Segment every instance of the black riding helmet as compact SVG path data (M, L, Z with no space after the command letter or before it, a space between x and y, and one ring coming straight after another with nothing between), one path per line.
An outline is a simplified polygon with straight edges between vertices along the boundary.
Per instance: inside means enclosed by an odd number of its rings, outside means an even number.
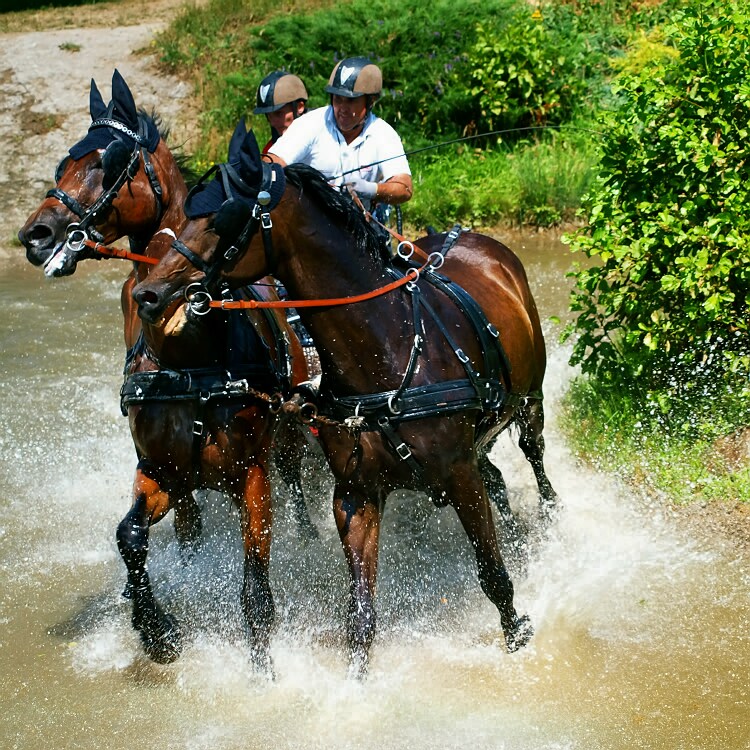
M382 89L382 74L379 68L366 57L351 57L341 61L334 67L325 91L332 95L337 95L349 98L356 98L364 95L368 96L373 103L380 96Z
M257 104L252 114L266 114L277 111L287 104L299 101L307 102L308 94L304 84L300 78L290 73L282 71L274 71L265 77L258 87L256 99Z

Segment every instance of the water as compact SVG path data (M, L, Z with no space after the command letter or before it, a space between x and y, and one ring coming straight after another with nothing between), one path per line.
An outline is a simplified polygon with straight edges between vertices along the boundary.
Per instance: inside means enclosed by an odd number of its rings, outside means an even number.
M363 685L347 679L343 623L348 578L329 509L330 483L323 473L308 479L310 503L323 540L305 545L298 540L282 492L278 491L272 570L278 623L272 646L277 678L271 683L252 672L243 640L239 597L242 557L236 510L212 493L201 500L206 514L205 544L191 566L181 565L170 518L153 529L149 564L159 598L182 620L186 650L176 663L162 667L147 660L129 623L129 605L119 596L126 578L114 541L115 527L128 508L135 461L126 420L119 415L118 396L123 353L118 293L125 267L114 262L82 265L76 277L48 282L15 251L4 253L0 282L2 352L0 356L0 581L0 747L216 750L311 748L554 750L749 748L750 584L746 560L717 540L691 537L667 512L611 478L587 470L569 453L555 425L555 408L571 374L550 315L565 316L568 260L557 242L536 238L510 238L527 265L548 335L550 367L546 385L548 474L566 504L548 539L535 545L527 562L506 550L516 585L518 608L531 614L537 633L530 646L512 656L504 652L497 614L478 588L469 547L451 509L436 510L423 498L402 492L391 499L383 524L378 598L379 625L369 678ZM521 453L509 439L502 439L494 455L508 479L513 507L533 527L536 486Z

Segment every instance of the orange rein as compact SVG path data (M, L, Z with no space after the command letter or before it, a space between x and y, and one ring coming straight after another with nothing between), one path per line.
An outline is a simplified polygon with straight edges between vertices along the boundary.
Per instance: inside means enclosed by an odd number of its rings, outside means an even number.
M416 282L421 271L428 266L429 260L419 269L410 268L403 278L369 292L347 297L312 300L290 300L268 301L246 300L213 300L209 301L209 307L225 309L290 308L338 306L357 303L378 297L410 282Z
M426 254L406 238L378 221L370 212L366 210L355 192L351 190L353 200L362 210L368 219L376 223L385 230L400 243L407 243L415 253L421 256L426 262L418 269L410 268L403 278L369 292L348 297L317 300L286 300L272 301L242 300L213 300L209 301L209 307L225 309L292 308L337 306L362 302L381 296L410 282L417 282L420 272L431 264L432 257Z
M144 263L152 265L156 265L159 261L158 259L135 253L122 249L106 246L88 239L83 240L84 245L105 256L122 259L130 260Z

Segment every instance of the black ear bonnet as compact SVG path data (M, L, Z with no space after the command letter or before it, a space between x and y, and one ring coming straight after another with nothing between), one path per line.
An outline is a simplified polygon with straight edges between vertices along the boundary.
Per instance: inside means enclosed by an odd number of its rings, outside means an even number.
M131 154L137 144L152 153L156 150L160 137L157 127L151 118L138 115L133 95L119 71L115 70L112 77L112 100L106 106L93 78L91 82L90 97L90 111L92 123L86 136L70 148L69 155L76 160L95 150L104 149L116 139L123 142Z
M191 219L219 213L221 207L221 215L217 217L218 224L225 228L246 223L251 209L255 206L259 192L266 191L271 195L271 201L265 208L270 211L278 204L285 190L286 179L282 166L262 160L253 130L247 131L243 118L236 127L229 146L228 162L212 167L191 190L186 200L184 209L187 216ZM233 202L239 205L230 207L223 204ZM212 174L215 178L209 181Z

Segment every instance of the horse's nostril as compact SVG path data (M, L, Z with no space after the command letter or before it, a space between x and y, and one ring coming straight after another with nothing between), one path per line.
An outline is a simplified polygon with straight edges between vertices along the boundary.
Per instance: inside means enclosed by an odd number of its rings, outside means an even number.
M25 235L27 240L36 244L44 242L53 237L52 229L46 225L42 224L36 224Z
M158 301L158 295L150 290L140 290L136 295L136 301L141 305L155 305Z

